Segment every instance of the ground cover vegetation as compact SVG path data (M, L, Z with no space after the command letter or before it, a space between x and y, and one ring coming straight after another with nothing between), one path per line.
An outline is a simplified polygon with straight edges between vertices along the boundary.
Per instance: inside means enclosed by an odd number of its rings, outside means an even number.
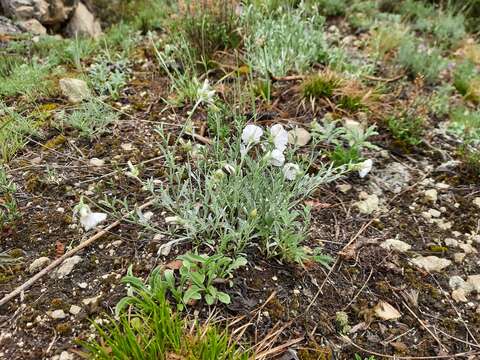
M0 39L0 297L5 296L57 259L63 261L14 298L0 302L0 357L12 359L42 358L71 359L290 359L475 358L480 355L480 264L477 257L480 246L480 45L477 34L478 1L305 0L192 1L142 0L93 2L106 28L99 39L20 35Z

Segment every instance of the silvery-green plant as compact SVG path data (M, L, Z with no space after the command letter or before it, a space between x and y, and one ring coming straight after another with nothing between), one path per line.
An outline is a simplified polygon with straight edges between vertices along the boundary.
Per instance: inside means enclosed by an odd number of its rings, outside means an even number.
M247 36L245 42L247 60L253 69L264 75L284 76L290 71L303 72L312 64L326 58L326 45L323 28L324 17L304 14L302 7L295 9L288 7L281 7L274 12L267 16L257 11L255 7L251 6L245 10L244 19L247 29Z
M295 154L294 149L283 142L283 130L273 127L267 132L254 125L248 125L238 137L230 139L229 145L215 140L210 149L187 154L189 161L182 163L177 162L174 151L168 144L168 140L160 128L158 133L163 137L162 152L166 154L168 179L161 188L154 193L162 207L175 216L175 223L171 230L179 236L192 239L197 246L206 243L216 247L220 252L238 254L250 247L258 247L267 257L275 256L287 261L302 262L313 257L304 246L309 228L309 208L303 205L303 201L307 198L321 185L337 179L347 170L343 167L335 168L330 165L320 165L317 175L310 175L305 173L319 153L313 153L305 158Z

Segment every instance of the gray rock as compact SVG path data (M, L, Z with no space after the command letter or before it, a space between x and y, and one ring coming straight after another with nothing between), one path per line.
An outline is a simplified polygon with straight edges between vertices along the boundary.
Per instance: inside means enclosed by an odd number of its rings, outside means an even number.
M437 257L435 256L430 256L422 257L424 256L420 256L416 258L411 260L413 264L430 272L434 272L434 271L438 272L452 264L451 260Z
M400 252L405 252L410 250L411 249L411 245L402 241L395 239L389 239L380 244L381 247L388 250L394 250Z
M32 262L29 267L29 272L32 273L36 272L36 271L41 269L48 265L51 261L48 257L40 257Z
M80 306L76 305L71 305L70 310L69 308L69 312L73 315L77 315L81 312L82 308Z
M22 33L22 29L11 21L11 20L3 16L0 16L0 35L9 34L17 34Z
M74 256L63 261L63 262L60 266L53 274L53 276L55 276L58 278L62 278L70 274L72 271L75 265L82 261L81 257L77 255Z
M21 20L37 19L41 24L54 25L64 23L72 14L78 4L79 0L0 0L2 6L7 16Z
M100 23L88 9L83 3L79 3L72 17L68 23L66 29L67 34L73 37L78 36L82 36L96 38L102 34L102 31Z
M47 29L36 19L31 19L23 21L18 24L27 31L35 35L46 35L47 33Z
M412 177L408 168L400 163L394 161L385 168L376 171L377 176L372 177L373 181L380 187L386 190L390 191L394 193L399 193L408 185L412 178Z
M64 78L59 80L59 84L63 95L67 98L70 103L75 104L79 103L91 95L90 91L86 82L82 80L71 78Z

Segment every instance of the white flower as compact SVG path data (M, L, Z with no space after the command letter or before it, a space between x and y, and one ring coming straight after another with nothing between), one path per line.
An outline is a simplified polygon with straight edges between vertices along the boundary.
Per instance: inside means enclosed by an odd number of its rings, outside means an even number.
M364 178L371 170L373 165L373 161L370 159L368 159L358 165L360 165L358 172L360 178Z
M285 178L286 179L291 181L296 179L298 175L302 174L298 165L293 163L288 163L286 164L285 164L282 170Z
M277 149L274 149L269 155L270 159L270 163L274 166L281 167L285 162L285 157L283 154L283 152Z
M198 102L213 103L213 98L215 94L215 90L211 89L208 79L205 79L203 84L197 91L197 100Z
M79 219L80 223L86 231L94 228L98 225L106 220L107 216L105 213L92 212L89 206L85 204L84 205L82 200L74 209L74 215L79 214Z
M263 131L261 127L254 125L249 124L245 127L242 133L242 134L241 138L243 143L247 145L256 144L260 141L261 136L263 135Z
M288 133L283 127L281 124L274 124L270 129L270 133L273 139L274 144L276 149L277 149L283 152L285 149L287 145L288 141Z

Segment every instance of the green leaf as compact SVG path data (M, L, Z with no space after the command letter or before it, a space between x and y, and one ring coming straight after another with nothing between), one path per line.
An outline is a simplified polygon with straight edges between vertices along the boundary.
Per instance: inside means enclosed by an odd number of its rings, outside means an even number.
M247 259L243 257L238 257L240 258L235 259L231 265L229 267L229 271L234 270L246 265L248 263Z
M204 263L209 259L203 256L191 253L186 253L186 254L179 256L178 259L186 261L193 263Z
M183 297L183 301L186 305L191 299L200 300L201 298L201 289L195 286L192 286L186 291Z
M205 276L206 275L196 272L189 273L192 280L197 286L202 287L204 286Z
M218 292L217 295L219 301L225 304L229 304L231 301L230 296L226 293L222 292Z
M168 270L165 270L164 275L166 281L169 287L174 288L175 286L175 282L174 271L170 269L166 269Z
M214 303L215 299L212 295L208 294L205 295L205 300L208 305L212 305Z

